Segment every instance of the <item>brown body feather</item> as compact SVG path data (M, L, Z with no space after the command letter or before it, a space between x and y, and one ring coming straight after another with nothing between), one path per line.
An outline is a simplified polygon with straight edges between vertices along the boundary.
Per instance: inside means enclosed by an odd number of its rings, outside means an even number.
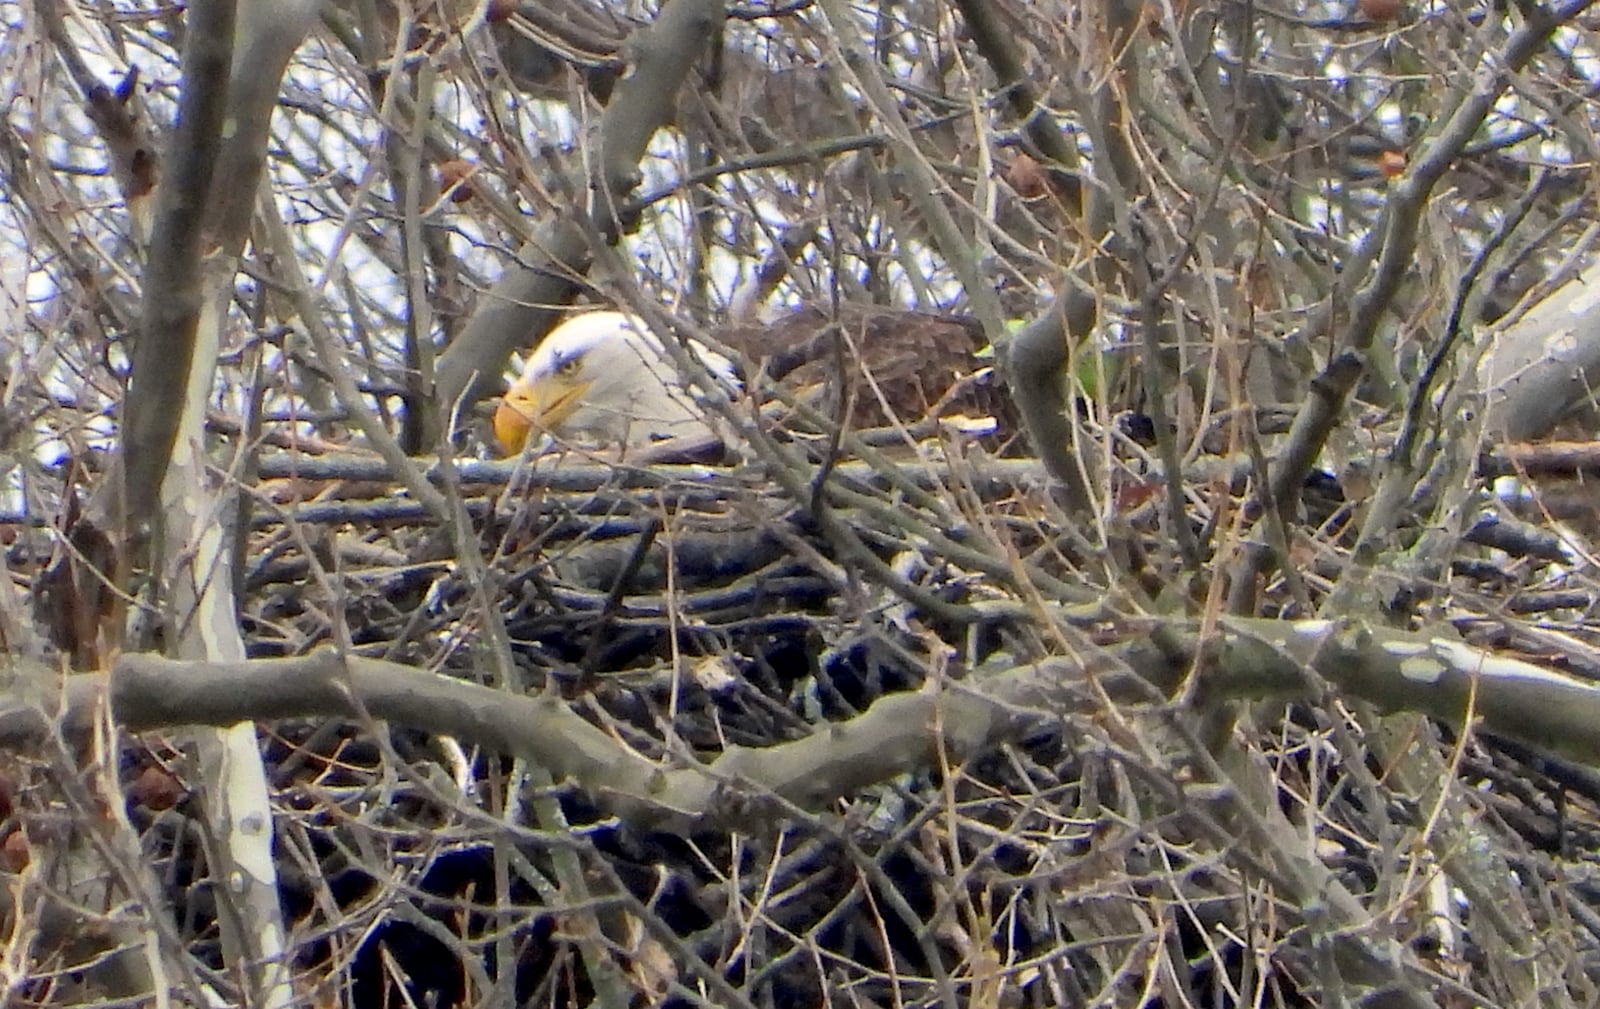
M821 390L812 400L818 410L852 430L920 423L951 416L995 417L1002 436L1014 429L1011 407L989 362L976 356L986 343L980 328L974 320L931 313L855 305L841 306L837 315L811 306L782 315L773 321L737 326L716 335L774 381L794 390Z

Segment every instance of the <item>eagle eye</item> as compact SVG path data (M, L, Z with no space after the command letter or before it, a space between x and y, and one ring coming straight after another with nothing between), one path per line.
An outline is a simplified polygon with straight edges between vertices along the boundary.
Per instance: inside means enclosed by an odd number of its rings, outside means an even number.
M576 356L562 358L557 361L555 371L560 377L571 378L577 375L582 366L582 357Z

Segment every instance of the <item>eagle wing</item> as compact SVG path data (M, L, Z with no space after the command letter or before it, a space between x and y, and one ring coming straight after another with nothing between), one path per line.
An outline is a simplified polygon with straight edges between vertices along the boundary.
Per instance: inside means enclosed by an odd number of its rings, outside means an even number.
M824 413L852 430L919 423L959 415L994 418L1002 433L1015 430L1012 409L988 361L978 356L986 342L976 320L925 312L854 305L840 307L837 315L817 307L801 308L769 323L735 327L719 335L725 343L742 353L770 378L796 390L820 390L814 404Z

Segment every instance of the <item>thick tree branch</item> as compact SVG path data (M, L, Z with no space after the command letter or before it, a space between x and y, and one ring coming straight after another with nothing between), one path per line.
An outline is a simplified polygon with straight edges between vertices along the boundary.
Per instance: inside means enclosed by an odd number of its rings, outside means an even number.
M593 256L588 236L594 232L613 242L626 224L615 211L640 183L638 163L654 134L673 118L677 93L723 17L725 5L717 0L680 0L665 6L656 22L629 41L634 70L620 81L601 121L599 161L593 167L589 184L591 205L582 211L588 227L573 220L574 208L556 218L518 254L517 261L481 299L479 307L458 339L439 356L436 373L436 391L447 415L493 392L510 355L549 329L576 292Z
M1061 488L1065 506L1076 515L1092 514L1096 476L1079 443L1068 373L1073 345L1092 353L1092 338L1100 316L1096 292L1069 281L1054 303L1008 341L1004 356L1004 374L1022 415L1033 446ZM1067 168L1077 161L1064 137L1037 111L1023 63L982 0L957 0L972 29L975 42L1009 94L1013 110L1024 119L1028 135L1038 148ZM1115 75L1094 73L1101 84L1091 97L1089 118L1103 126L1095 173L1123 189L1135 180L1127 177L1131 161L1120 126L1127 112L1108 81ZM1093 250L1088 258L1103 282L1111 278L1115 266L1098 248L1114 218L1112 201L1101 187L1085 187L1085 207L1080 234ZM1103 7L1109 27L1105 42L1120 70L1127 70L1136 48L1129 42L1139 23L1140 6L1123 0L1106 0Z
M151 250L144 277L140 335L134 349L129 393L125 401L122 445L125 513L134 570L151 570L148 548L157 531L152 525L160 516L160 488L174 449L181 413L174 405L184 400L201 312L209 204L229 103L228 75L234 29L234 3L203 4L190 19L183 61L183 81L177 127L172 137L165 177L159 188Z
M1156 624L1130 644L982 675L940 691L890 695L850 722L832 725L800 741L759 749L732 747L703 767L670 770L624 746L551 695L521 696L390 662L355 657L342 661L332 649L294 658L217 662L172 660L144 653L121 656L108 679L70 675L62 685L60 726L74 736L92 731L101 699L109 700L115 718L131 730L308 716L374 717L447 735L530 760L580 784L613 810L646 825L699 820L725 813L714 800L722 786L742 783L808 807L925 765L934 753L928 731L938 718L948 743L966 754L1026 731L1043 717L1098 711L1103 696L1128 704L1154 701L1179 688L1194 671L1201 640L1191 632ZM1452 635L1394 632L1321 621L1228 620L1202 671L1204 699L1308 697L1315 693L1305 670L1386 710L1412 710L1458 725L1466 723L1592 764L1600 764L1600 687L1538 666L1470 647ZM0 712L0 746L25 749L50 730L56 702L13 697ZM43 670L29 682L51 679Z
M1362 240L1344 274L1368 279L1350 301L1350 318L1338 340L1342 353L1332 359L1320 378L1325 390L1345 390L1332 405L1337 408L1356 385L1339 374L1353 358L1359 364L1371 345L1383 315L1389 308L1405 274L1413 268L1420 222L1436 186L1473 138L1479 135L1485 120L1515 74L1543 49L1552 33L1591 6L1595 0L1571 0L1552 9L1528 8L1537 12L1515 31L1497 57L1482 59L1463 98L1402 179L1394 185L1380 221ZM1319 454L1331 426L1314 424L1309 419L1296 423L1296 430L1318 435L1275 464L1271 477L1274 487L1292 491L1297 487L1295 469ZM1304 408L1307 413L1328 409L1319 397L1312 397ZM1280 508L1293 508L1295 496L1278 497ZM1320 312L1312 327L1330 325L1329 316ZM1385 478L1410 479L1410 472L1399 472Z

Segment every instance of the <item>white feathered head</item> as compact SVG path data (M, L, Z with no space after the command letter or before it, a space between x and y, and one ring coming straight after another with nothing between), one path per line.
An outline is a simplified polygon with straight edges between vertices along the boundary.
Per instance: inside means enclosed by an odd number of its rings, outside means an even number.
M495 413L494 432L503 449L511 454L521 451L532 431L567 438L585 436L620 445L636 445L666 438L693 438L713 433L704 408L687 389L674 362L641 318L617 311L596 311L569 318L550 332L531 354L520 378L512 385ZM739 388L735 370L729 360L691 340L691 353L731 390Z

